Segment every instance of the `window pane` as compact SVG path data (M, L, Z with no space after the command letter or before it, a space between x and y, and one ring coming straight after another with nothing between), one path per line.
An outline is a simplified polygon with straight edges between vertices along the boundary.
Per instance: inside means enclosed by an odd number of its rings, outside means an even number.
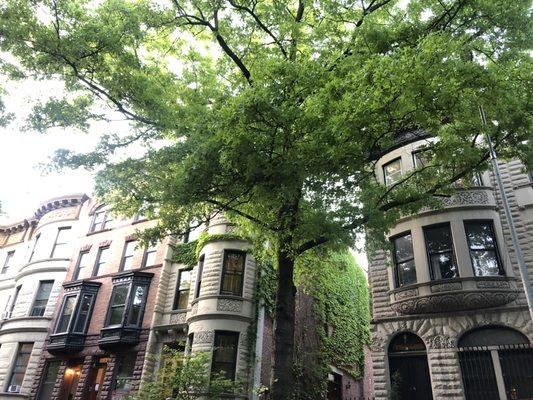
M17 386L21 387L24 377L33 347L33 343L20 343L18 353L17 355L10 380L9 386L13 386L15 390L12 392L19 392L20 388L15 388Z
M386 186L393 184L397 182L401 179L402 172L401 167L401 159L397 159L387 164L383 168L384 172L385 184Z
M413 258L413 254L412 237L410 233L401 237L396 238L394 241L394 245L396 261L400 262L404 260Z
M85 333L85 325L88 318L93 296L88 294L84 294L82 298L80 304L77 317L76 323L73 331L77 333Z
M399 263L397 269L398 267L399 284L402 285L413 284L417 282L415 264L413 260L402 263Z
M89 253L87 252L82 252L79 256L75 272L72 280L83 279L88 277L89 273Z
M224 259L224 274L222 278L221 292L225 294L230 294L239 296L242 295L242 290L243 274L246 254L242 252L226 251Z
M215 347L212 366L212 373L222 373L228 379L234 380L235 376L235 369L236 357L238 346L238 338L239 334L235 332L215 332Z
M133 258L137 241L129 241L125 243L124 253L122 261L122 270L132 270Z
M130 353L119 359L117 371L114 384L114 390L122 394L128 394L131 390L133 375L135 367L137 353Z
M53 249L51 256L53 258L69 258L70 254L69 246L68 245L70 241L71 231L71 227L63 227L58 229L58 231Z
M122 324L124 311L125 307L123 306L115 306L117 307L112 307L110 311L110 317L108 325L118 325Z
M455 263L455 258L453 252L453 246L451 230L449 225L442 225L440 226L428 227L424 228L424 233L426 244L426 249L430 264L432 279L448 279L458 276L457 269Z
M413 160L415 168L419 168L427 166L429 164L427 151L422 150L424 151L418 151L413 153Z
M127 285L119 285L121 286L116 286L113 291L113 306L118 305L124 305L126 302L129 286Z
M178 286L176 290L176 296L173 308L176 309L186 309L188 305L188 300L190 291L191 283L191 275L192 269L186 269L184 270L180 270L178 280Z
M76 300L76 296L70 296L65 299L63 309L56 328L55 333L67 332L68 327L71 316L73 312Z
M47 364L46 369L40 389L38 397L38 400L48 400L52 398L52 394L55 384L60 365L61 365L61 361L51 361Z
M104 267L107 262L107 261L109 254L109 247L103 247L99 249L99 251L96 263L94 275L95 276L103 272L104 271Z
M492 250L488 250L486 251L471 251L471 257L474 269L475 275L478 276L497 276L501 274L497 257L496 252Z
M156 247L151 247L147 249L146 249L144 257L143 265L144 267L148 266L152 266L156 264Z
M129 289L129 285L119 285L121 286L116 286L113 290L112 298L110 306L109 316L109 320L107 325L118 325L123 323L123 320L126 302Z
M503 275L503 273L497 251L495 238L493 228L491 222L469 222L465 224L465 229L470 250L470 254L475 275L478 276L492 276Z
M15 251L9 251L6 256L1 272L1 274L6 274L9 269L11 266L11 264Z
M47 305L51 290L53 286L54 281L43 281L40 282L36 297L32 309L31 316L43 316Z
M139 321L142 311L145 299L147 288L146 286L136 286L133 291L132 306L129 321L129 325L140 325L140 321Z

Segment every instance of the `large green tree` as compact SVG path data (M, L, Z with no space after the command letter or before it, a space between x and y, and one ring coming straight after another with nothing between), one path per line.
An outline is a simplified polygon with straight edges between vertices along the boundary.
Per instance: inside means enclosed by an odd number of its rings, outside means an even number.
M342 246L353 243L355 234L365 231L380 234L401 215L433 202L433 194L448 194L447 184L484 166L486 147L479 139L486 128L503 156L522 156L530 125L531 62L529 50L532 30L529 1L467 0L413 0L399 4L392 0L99 0L4 0L0 6L0 47L18 60L20 69L31 76L63 79L69 95L53 97L38 103L28 122L36 129L71 125L87 131L87 119L97 119L104 104L131 121L130 137L105 136L98 148L87 154L58 153L58 165L105 166L98 176L98 192L124 214L139 212L159 219L156 235L184 233L192 223L202 223L215 213L224 212L257 240L267 240L277 262L277 288L275 312L275 343L272 392L274 400L291 398L295 291L293 280L295 259L316 246ZM392 144L399 133L420 129L439 140L432 147L429 165L405 175L403 180L388 188L378 183L374 174L374 154ZM134 140L147 142L161 138L161 144L148 150L143 158L111 163L109 154ZM484 128L479 120L477 108L480 103L493 123Z

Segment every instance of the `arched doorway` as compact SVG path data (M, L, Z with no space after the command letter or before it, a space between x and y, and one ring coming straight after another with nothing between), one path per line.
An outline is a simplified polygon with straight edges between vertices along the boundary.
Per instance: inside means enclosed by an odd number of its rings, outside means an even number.
M419 337L411 333L406 332L396 335L389 345L388 354L391 387L390 400L432 400L432 392L427 357L426 348L423 342Z
M498 400L503 399L516 400L533 398L533 349L527 337L515 330L505 327L485 327L472 330L464 334L458 342L458 348L465 395L468 400Z

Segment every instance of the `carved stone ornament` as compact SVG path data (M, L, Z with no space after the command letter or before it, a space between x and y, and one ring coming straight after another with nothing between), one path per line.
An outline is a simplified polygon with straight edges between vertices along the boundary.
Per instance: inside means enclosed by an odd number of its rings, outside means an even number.
M217 306L217 311L222 311L239 313L242 312L242 302L241 300L229 299L218 299Z
M415 314L445 312L485 308L499 306L513 302L518 296L518 292L509 290L496 290L492 291L468 291L448 293L437 293L432 295L416 298L412 298L397 300L390 304L392 308L399 313L404 314Z
M199 332L194 332L194 334L193 338L194 344L209 344L213 343L214 337L214 331L201 331Z
M445 335L436 335L429 337L426 341L430 349L449 349L454 348L456 347L456 343L455 339Z
M398 300L411 297L418 296L418 289L414 288L416 289L411 289L398 292L394 294L395 299Z
M510 283L507 281L478 281L476 284L477 287L481 289L506 289L510 288Z
M191 316L195 316L197 314L198 310L198 303L196 303L192 305L191 312Z
M461 290L462 286L461 282L451 282L449 283L445 283L434 285L431 286L431 292L437 292L435 293L457 290Z
M443 199L442 202L445 207L461 206L468 205L485 205L489 204L489 198L487 192L483 190L462 190L457 192L452 196L448 198Z
M175 313L177 314L172 314L170 317L170 323L173 324L185 324L186 322L186 313Z

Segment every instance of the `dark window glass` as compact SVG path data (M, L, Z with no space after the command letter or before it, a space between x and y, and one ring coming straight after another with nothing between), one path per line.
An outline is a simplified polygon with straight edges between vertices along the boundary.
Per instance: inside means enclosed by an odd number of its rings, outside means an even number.
M50 258L69 258L70 254L68 247L71 237L71 227L60 227L58 231Z
M39 286L35 300L30 315L33 316L43 316L46 308L52 287L53 287L54 281L41 281Z
M20 392L20 387L22 384L29 360L33 347L33 343L20 343L19 346L17 356L11 374L8 387L8 392L16 393Z
M199 262L196 280L195 289L195 293L194 297L195 299L199 297L201 288L201 284L203 272L204 258L204 256L200 257Z
M212 374L222 374L226 379L235 380L235 373L238 344L239 333L237 332L215 331L215 341L214 345L215 347L213 355L212 370Z
M135 241L136 240L126 241L123 252L123 256L121 262L120 270L123 271L132 269L133 259L137 242Z
M101 209L97 211L96 210L91 228L91 232L96 232L104 230L108 228L112 220L108 214L106 210Z
M0 274L6 274L11 266L12 260L14 256L15 252L16 251L9 251L7 254L1 271Z
M75 325L74 323L74 328L73 332L78 333L85 333L86 324L88 320L91 307L93 299L93 294L84 294L81 299L80 303L78 307L77 315Z
M493 276L504 275L501 263L497 249L497 245L493 227L492 221L470 221L465 223L465 230L470 251L470 255L475 275L478 276Z
M95 264L95 266L93 272L93 276L98 276L98 274L102 271L104 267L107 262L109 253L109 247L101 247L99 249Z
M56 326L55 333L60 333L67 332L69 325L71 317L74 311L76 300L76 296L72 295L65 298L63 302L61 313Z
M155 265L156 263L156 259L157 247L155 246L151 246L147 248L146 247L145 252L143 258L143 262L142 267L146 267Z
M430 270L431 278L435 280L442 279L448 279L458 277L458 271L453 250L453 244L451 230L449 224L426 227L424 229L426 248Z
M72 280L82 279L86 278L89 270L88 268L89 264L89 252L87 251L82 251L84 252L80 252Z
M34 244L33 245L32 251L30 255L29 262L31 262L35 256L39 249L38 250L38 245L41 235L40 233L36 235Z
M395 267L395 274L396 286L400 287L404 285L413 284L417 282L411 233L410 232L392 239L393 247L393 259Z
M417 168L421 168L427 166L429 163L429 155L427 150L421 150L412 153L414 167Z
M177 286L173 308L174 309L186 309L188 305L188 301L190 292L191 280L191 269L184 269L179 271Z
M240 296L242 295L243 283L243 278L245 266L246 253L239 251L225 251L221 286L221 294Z
M13 312L17 303L18 297L20 293L22 285L18 285L20 286L16 287L12 302L11 303L8 317L11 318Z
M119 325L123 324L123 320L126 304L129 289L129 285L121 285L119 286L115 286L112 293L110 305L109 310L108 320L106 326Z
M39 391L38 400L48 400L52 398L52 394L56 381L57 375L59 371L59 368L61 364L61 361L51 361L46 364L45 371L43 375L43 379Z
M129 325L140 326L142 321L141 320L145 303L146 302L147 286L141 285L134 285L132 292L132 296L129 319Z
M138 353L129 353L121 357L120 357L118 361L117 372L114 379L114 385L113 385L115 393L123 395L129 394L131 392L133 376L137 354Z
M386 186L391 185L401 180L402 175L402 170L401 159L399 158L388 163L383 166L384 180Z

